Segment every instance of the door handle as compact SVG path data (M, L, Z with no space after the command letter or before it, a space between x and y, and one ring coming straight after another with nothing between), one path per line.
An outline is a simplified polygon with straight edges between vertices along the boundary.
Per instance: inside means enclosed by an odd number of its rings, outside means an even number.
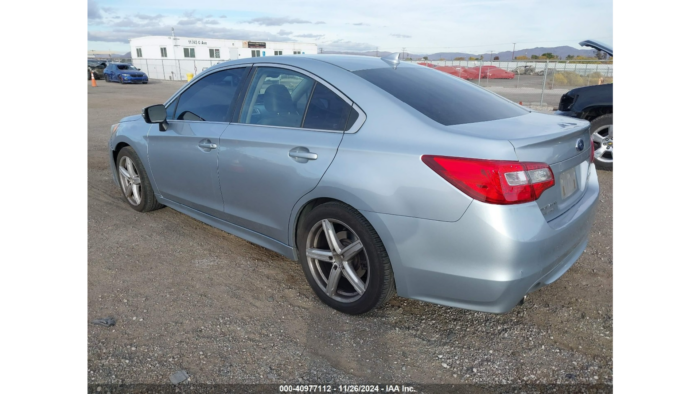
M309 152L308 148L302 147L297 147L289 151L289 156L295 160L299 162L304 163L310 160L315 160L319 157L316 153Z
M211 143L211 142L207 140L208 141L201 141L198 145L200 148L205 149L217 149L217 144Z

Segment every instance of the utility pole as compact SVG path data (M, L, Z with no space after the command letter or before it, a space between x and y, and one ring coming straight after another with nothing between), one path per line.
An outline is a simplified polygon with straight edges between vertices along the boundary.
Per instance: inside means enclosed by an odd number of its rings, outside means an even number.
M493 50L491 50L490 53L491 58L490 61L493 62Z
M404 46L402 49L403 58L405 61L406 56L405 52L406 48Z
M515 60L514 54L515 48L516 43L513 43L513 49L512 56L512 60Z
M322 47L320 48L319 49L320 54L323 54L323 48Z

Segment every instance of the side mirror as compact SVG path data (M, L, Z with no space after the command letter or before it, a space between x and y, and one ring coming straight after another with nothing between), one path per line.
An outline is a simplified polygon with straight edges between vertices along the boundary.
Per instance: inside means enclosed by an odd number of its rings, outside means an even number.
M167 128L167 123L166 119L167 115L164 105L159 104L144 108L142 112L142 116L146 123L153 124L158 123L160 131L165 131Z
M140 71L140 68L138 68L136 69Z

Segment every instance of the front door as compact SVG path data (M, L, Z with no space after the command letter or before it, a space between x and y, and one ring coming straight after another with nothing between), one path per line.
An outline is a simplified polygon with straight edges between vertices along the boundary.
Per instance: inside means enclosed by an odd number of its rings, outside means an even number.
M223 202L219 184L218 169L219 139L229 125L233 110L233 104L241 81L248 70L243 67L220 71L206 76L193 84L168 106L168 125L166 131L159 131L158 127L151 127L148 136L148 157L156 188L163 197L211 215L219 215L223 210Z
M288 244L288 226L293 205L304 195L314 189L334 158L342 138L352 106L311 76L287 69L260 66L256 69L236 123L226 129L220 139L219 170L226 220Z

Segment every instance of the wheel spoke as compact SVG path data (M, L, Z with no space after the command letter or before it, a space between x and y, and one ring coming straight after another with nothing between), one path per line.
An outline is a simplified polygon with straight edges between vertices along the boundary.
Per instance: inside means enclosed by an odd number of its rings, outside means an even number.
M124 191L126 198L130 198L132 196L133 192L133 186L123 185L124 189Z
M601 145L601 147L596 150L595 153L595 158L600 158L606 152L607 148L607 146L605 145Z
M133 197L137 205L139 204L141 200L140 191L140 186L135 184L131 186L131 188Z
M612 139L613 137L613 125L610 125L608 129L608 138Z
M136 176L131 179L132 183L132 184L136 185L140 185L140 177L138 176Z
M341 253L340 242L338 238L332 223L328 219L323 219L322 222L323 230L324 232L331 250L338 254Z
M126 164L128 172L132 178L136 176L136 172L134 168L133 162L127 157Z
M597 133L593 133L592 136L593 141L598 143L602 143L604 139L602 136Z
M343 261L343 268L342 272L346 278L359 294L362 295L365 291L365 287L362 281L357 275L354 269L351 264L346 261Z
M123 167L119 167L119 171L121 175L128 179L132 177L131 176L127 169Z
M339 280L343 271L338 265L334 265L331 269L328 277L328 281L326 289L326 293L330 296L335 296Z
M363 247L362 242L358 240L347 246L340 253L344 261L348 261L364 248Z
M318 261L332 262L334 261L331 250L313 249L307 249L306 252L307 257L310 258L320 260Z

